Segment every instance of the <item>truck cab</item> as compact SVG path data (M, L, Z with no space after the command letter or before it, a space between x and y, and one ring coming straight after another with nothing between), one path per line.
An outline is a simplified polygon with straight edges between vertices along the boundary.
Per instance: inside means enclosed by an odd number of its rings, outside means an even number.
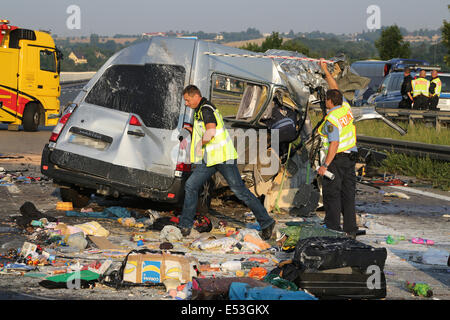
M25 131L36 131L39 125L52 126L57 125L60 108L60 62L62 55L55 45L51 35L46 32L31 30L9 25L9 20L0 20L0 70L3 70L0 74L0 122L8 124L8 129L16 129L22 124Z

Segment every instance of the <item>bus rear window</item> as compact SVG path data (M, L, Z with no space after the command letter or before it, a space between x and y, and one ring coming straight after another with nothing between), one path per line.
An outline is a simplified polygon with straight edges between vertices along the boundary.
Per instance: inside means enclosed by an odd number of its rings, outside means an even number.
M177 125L181 107L182 99L182 93L185 77L185 67L174 65L150 64L144 65L115 65L108 68L102 76L95 84L85 100L88 103L125 112L138 114L142 119L147 127L166 129L174 129Z

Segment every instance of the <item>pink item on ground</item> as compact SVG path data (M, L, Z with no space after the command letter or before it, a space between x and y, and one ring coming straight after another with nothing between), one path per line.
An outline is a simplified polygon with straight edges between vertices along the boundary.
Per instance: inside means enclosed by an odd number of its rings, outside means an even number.
M434 245L434 241L432 240L420 238L412 238L411 241L412 243L419 244Z

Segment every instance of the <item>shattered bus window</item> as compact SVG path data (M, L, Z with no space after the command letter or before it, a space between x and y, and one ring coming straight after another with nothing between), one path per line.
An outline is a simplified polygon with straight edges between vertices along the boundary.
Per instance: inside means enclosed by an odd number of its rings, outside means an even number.
M236 79L228 76L215 74L212 78L211 102L218 108L224 117L232 118L238 120L244 120L249 119L256 115L267 100L267 94L268 90L267 86L260 85L248 82L244 80Z
M140 116L147 127L151 127L163 129L173 129L177 126L180 108L183 87L185 76L185 70L182 66L153 64L145 65L115 65L108 68L89 93L85 101L92 104L125 112L134 113Z

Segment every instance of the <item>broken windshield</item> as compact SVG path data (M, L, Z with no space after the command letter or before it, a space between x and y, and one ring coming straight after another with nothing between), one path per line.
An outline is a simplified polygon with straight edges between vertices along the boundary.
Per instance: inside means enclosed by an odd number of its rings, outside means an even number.
M182 93L185 76L185 70L183 66L152 64L144 65L116 65L109 67L95 84L85 100L88 103L125 112L134 113L140 116L147 127L173 130L177 126L181 103Z

